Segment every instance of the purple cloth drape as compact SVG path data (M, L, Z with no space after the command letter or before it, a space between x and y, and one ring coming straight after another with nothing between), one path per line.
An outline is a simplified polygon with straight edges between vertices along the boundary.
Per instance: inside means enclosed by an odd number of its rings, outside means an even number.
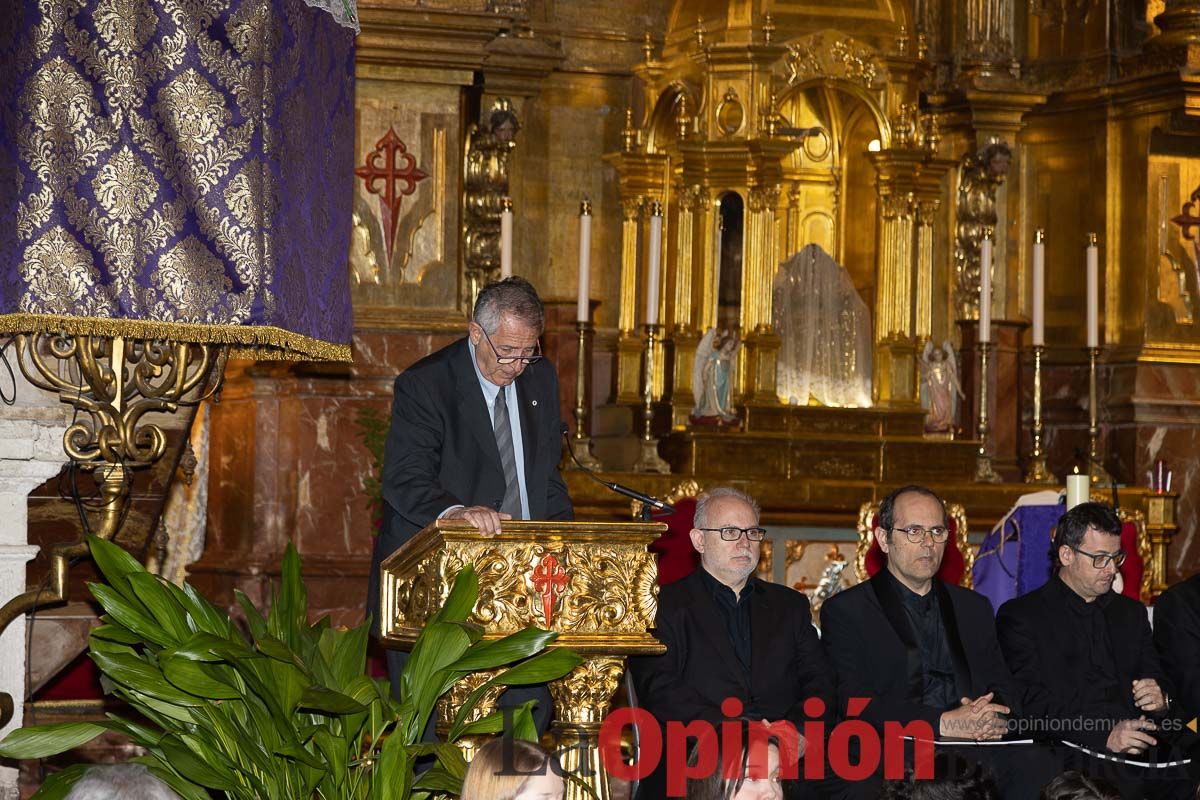
M1051 532L1065 508L1062 504L1048 505L1022 505L1015 508L982 542L973 569L973 587L991 601L994 612L1006 601L1040 587L1049 580L1051 571Z
M300 0L223 0L185 5L168 0L17 0L0 25L0 104L4 134L0 142L0 331L50 331L226 343L263 357L348 358L352 324L347 266L353 185L354 67L353 32Z

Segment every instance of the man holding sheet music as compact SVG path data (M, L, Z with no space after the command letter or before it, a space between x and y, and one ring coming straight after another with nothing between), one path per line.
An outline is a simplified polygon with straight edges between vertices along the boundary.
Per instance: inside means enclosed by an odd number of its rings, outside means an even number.
M1067 742L1062 751L1072 767L1117 781L1124 798L1189 798L1194 790L1183 767L1162 767L1178 754L1170 743L1183 727L1169 713L1173 690L1159 664L1144 606L1111 590L1124 556L1120 541L1121 523L1109 505L1083 502L1062 516L1055 531L1056 574L1043 587L1003 604L996 619L999 638L1007 663L1023 687L1024 711L1034 736Z

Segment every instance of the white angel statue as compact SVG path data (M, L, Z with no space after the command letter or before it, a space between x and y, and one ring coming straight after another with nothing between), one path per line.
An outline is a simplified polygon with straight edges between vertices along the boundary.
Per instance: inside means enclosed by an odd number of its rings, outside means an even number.
M927 341L920 360L922 406L926 409L925 431L929 433L946 433L952 431L956 415L958 399L964 398L957 372L956 356L950 341L944 341L941 348L934 348L932 341Z
M736 333L723 332L719 333L714 328L707 331L698 345L692 374L696 403L692 411L692 421L701 424L731 425L738 423L738 417L733 413L730 400L731 377L739 341Z

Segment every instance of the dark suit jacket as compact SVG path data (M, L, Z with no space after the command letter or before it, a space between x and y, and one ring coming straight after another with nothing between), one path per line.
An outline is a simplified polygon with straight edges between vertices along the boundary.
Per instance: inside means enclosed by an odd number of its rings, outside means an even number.
M1161 665L1178 693L1172 700L1179 706L1179 717L1189 720L1200 716L1200 573L1183 582L1172 586L1157 599L1154 608L1153 638L1161 659Z
M416 362L395 380L392 419L386 443L382 481L385 520L374 546L367 611L378 617L379 563L451 505L480 505L498 508L505 492L505 483L491 418L471 358L468 340L464 338ZM553 365L544 359L527 367L515 382L521 423L526 487L531 519L573 519L573 509L557 465L561 455L561 425L557 377Z
M1062 637L1062 630L1079 624L1076 615L1066 604L1069 589L1054 575L1048 583L1033 591L1008 601L1001 606L996 621L1001 646L1008 664L1024 691L1025 715L1031 719L1046 721L1051 737L1074 741L1100 752L1104 751L1109 733L1108 725L1096 725L1097 720L1136 719L1141 713L1133 703L1132 680L1144 678L1156 678L1165 691L1170 691L1153 645L1145 608L1135 600L1112 592L1103 610L1113 648L1118 688L1125 689L1122 703L1086 703L1081 679L1087 668L1086 657L1073 646L1074 637Z
M802 732L804 699L820 696L828 709L832 703L832 683L817 633L812 624L808 597L783 585L761 582L750 600L751 640L751 673L749 682L735 654L721 613L699 567L687 577L661 588L654 635L668 648L663 656L631 658L629 664L639 703L660 722L704 720L716 726L725 718L719 706L728 697L741 699L744 709L753 703L770 721L789 720ZM640 783L637 800L659 800L666 796L665 754L654 772Z
M850 698L870 698L871 702L860 716L881 731L886 720L903 724L919 720L927 721L938 736L941 713L947 710L923 704L920 652L899 593L886 570L882 570L871 579L839 593L826 600L821 609L822 639L836 676L839 713L845 714ZM939 592L938 602L954 667L956 695L973 698L995 691L995 701L1013 707L1017 695L1015 684L1005 665L996 638L990 601L973 591L935 580L932 590Z
M715 601L700 572L702 567L685 578L661 589L654 636L668 648L663 656L630 659L639 704L651 712L660 722L704 720L717 724L725 718L720 709L723 700L732 697L761 709L767 720L789 719L799 727L804 719L802 704L808 697L821 697L828 706L832 698L832 683L816 630L812 626L808 597L785 586L761 581L751 600L751 676L748 684Z

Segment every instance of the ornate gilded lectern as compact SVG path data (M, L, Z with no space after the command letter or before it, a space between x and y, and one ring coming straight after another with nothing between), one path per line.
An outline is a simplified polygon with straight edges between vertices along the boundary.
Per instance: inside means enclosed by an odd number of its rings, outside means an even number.
M472 618L486 629L485 637L499 638L533 624L560 633L555 645L571 648L586 659L574 671L549 685L555 706L554 732L564 769L580 776L600 800L610 798L607 776L600 764L598 745L599 730L630 655L660 653L664 648L647 631L653 626L657 604L657 566L646 546L665 531L663 523L509 522L497 537L485 538L466 522L437 520L383 561L381 577L382 635L387 647L410 648L426 621L443 603L458 570L470 563L479 575L480 595ZM478 673L457 685L443 700L442 719L447 720L470 691L492 676ZM567 800L583 800L589 796L581 786L568 782ZM483 700L477 710L481 716L493 710L499 691Z

